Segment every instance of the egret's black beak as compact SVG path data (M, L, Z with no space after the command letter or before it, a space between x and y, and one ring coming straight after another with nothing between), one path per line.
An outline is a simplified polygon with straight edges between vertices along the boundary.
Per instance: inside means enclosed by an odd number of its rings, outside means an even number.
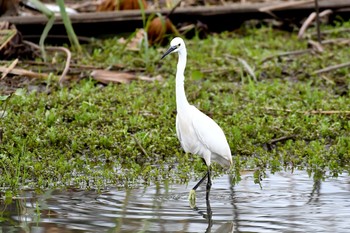
M169 54L174 51L177 47L178 46L171 46L163 55L161 58L162 59Z

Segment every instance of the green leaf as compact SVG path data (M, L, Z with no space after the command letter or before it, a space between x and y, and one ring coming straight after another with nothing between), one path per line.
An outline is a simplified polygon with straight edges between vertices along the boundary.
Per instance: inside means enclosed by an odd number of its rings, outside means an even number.
M194 80L198 80L202 79L204 75L203 74L203 73L198 70L194 70L192 73L192 75L191 75Z
M11 95L6 95L4 96L0 96L0 101L4 101L7 100L10 96Z
M21 88L20 88L16 89L16 90L14 94L17 96L24 96L25 94L25 89Z

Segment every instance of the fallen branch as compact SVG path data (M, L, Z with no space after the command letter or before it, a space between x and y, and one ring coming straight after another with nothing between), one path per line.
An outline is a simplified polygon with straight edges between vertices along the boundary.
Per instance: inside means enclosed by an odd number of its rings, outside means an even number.
M298 6L306 4L312 3L315 1L313 0L305 0L307 1L303 1L293 2L295 1L283 3L275 5L268 6L259 8L258 10L261 12L267 12L272 11L279 10L296 6Z

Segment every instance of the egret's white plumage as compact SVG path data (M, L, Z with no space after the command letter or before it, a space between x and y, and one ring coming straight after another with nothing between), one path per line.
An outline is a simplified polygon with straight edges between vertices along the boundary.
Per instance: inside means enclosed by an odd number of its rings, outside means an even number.
M193 190L195 190L202 181L208 176L207 193L207 200L208 198L208 193L211 185L210 176L210 166L212 161L216 162L225 167L230 166L232 163L231 151L223 131L212 119L200 111L194 106L189 104L185 95L184 82L184 73L186 65L187 55L186 47L184 42L181 38L177 37L170 42L170 47L162 57L162 58L171 53L177 52L179 56L178 60L176 76L176 103L177 107L176 128L177 135L183 149L188 153L196 154L202 157L208 167L208 172L196 186Z
M225 136L221 128L217 124L217 123L197 109L197 108L191 105L188 105L188 111L185 113L178 113L176 119L176 132L182 147L186 151L184 152L200 155L205 161L207 166L210 166L212 161L219 163L221 166L226 167L230 166L232 162L231 152Z

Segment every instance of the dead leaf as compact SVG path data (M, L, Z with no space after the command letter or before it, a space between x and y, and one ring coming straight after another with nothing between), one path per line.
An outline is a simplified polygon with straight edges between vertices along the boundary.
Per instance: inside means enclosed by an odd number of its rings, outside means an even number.
M139 4L139 0L105 0L97 7L97 11L102 12L100 11L105 11L124 10L134 10L141 9ZM143 7L143 9L147 9L147 4L145 0L141 0Z
M29 46L24 43L23 42L22 36L20 32L16 29L15 25L10 23L6 21L2 21L0 24L0 59L8 60L18 58L34 58L37 51L35 51Z
M136 77L140 80L151 82L156 81L162 81L163 79L164 78L160 75L158 75L154 77L142 76L141 76Z
M124 72L119 72L104 70L93 70L91 74L92 77L96 80L100 82L105 84L114 83L122 83L127 84L136 79L136 78L135 74L128 73Z
M167 35L177 35L179 34L176 28L168 17L155 17L151 22L147 30L148 40L150 45L158 44L162 44L162 43Z
M124 72L117 71L99 70L94 70L91 72L91 76L96 80L100 82L105 84L114 83L118 83L129 84L131 81L136 80L140 80L145 81L152 82L156 80L161 81L163 78L159 75L153 78L146 76L137 76L136 74Z
M123 10L134 10L141 9L140 5L139 4L139 0L119 0L118 3L118 8L116 9ZM147 4L145 0L141 0L142 6L143 4L143 9L147 9Z
M112 11L114 11L116 9L117 1L115 0L104 0L101 4L97 6L97 12Z
M14 16L18 15L19 1L20 0L1 0L0 3L0 16Z

